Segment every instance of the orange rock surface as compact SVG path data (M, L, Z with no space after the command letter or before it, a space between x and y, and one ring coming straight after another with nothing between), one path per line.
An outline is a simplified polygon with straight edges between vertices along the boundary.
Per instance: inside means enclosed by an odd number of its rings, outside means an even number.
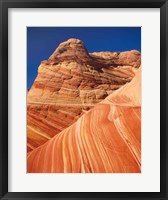
M57 134L74 123L78 119L87 111L123 85L131 81L134 76L134 70L140 66L140 53L134 50L132 51L118 53L106 52L101 52L89 54L86 49L82 41L75 39L70 39L58 45L58 47L48 60L42 61L38 69L38 75L28 93L27 102L27 150L31 151L43 144Z
M110 95L104 100L99 103L93 108L79 118L75 123L56 135L47 142L34 150L28 154L27 167L29 173L105 173L141 173L141 73L140 69L136 73L136 75L130 83L128 83L117 90Z

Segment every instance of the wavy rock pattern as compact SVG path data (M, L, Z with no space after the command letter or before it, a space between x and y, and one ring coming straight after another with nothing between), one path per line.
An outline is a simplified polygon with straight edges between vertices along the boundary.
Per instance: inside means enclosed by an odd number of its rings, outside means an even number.
M60 173L62 172L67 173L123 173L141 173L141 92L141 86L140 82L141 78L140 70L139 70L133 80L114 92L105 99L79 118L75 123L55 136L43 145L28 154L28 173L53 173L55 172Z
M68 41L61 43L49 59L41 63L38 70L38 75L33 85L28 93L28 99L27 116L28 120L27 133L28 133L27 140L28 151L31 151L41 145L72 124L80 117L97 103L101 101L114 91L128 82L130 82L134 76L134 69L140 66L140 52L133 50L133 51L117 53L107 52L94 53L90 54L87 51L82 41L75 39L69 39Z

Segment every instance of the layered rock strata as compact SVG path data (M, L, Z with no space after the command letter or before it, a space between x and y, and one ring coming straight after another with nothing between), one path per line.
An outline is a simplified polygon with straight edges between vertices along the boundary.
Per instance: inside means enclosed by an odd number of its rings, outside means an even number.
M86 49L82 41L75 39L70 39L65 42L61 43L48 60L42 61L38 69L38 75L28 93L27 120L28 124L27 129L28 152L38 147L63 130L72 124L87 111L123 85L131 81L134 76L134 72L140 65L140 53L134 50L132 51L118 53L106 52L102 52L89 54Z
M99 103L92 109L83 115L72 125L59 133L47 142L28 154L28 164L27 168L29 173L97 173L141 173L141 73L139 69L133 80L114 92L105 99Z

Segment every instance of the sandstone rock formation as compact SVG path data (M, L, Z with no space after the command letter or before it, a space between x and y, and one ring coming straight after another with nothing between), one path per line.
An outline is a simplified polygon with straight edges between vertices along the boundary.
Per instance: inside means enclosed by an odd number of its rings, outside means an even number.
M60 172L68 173L70 172L79 173L140 173L141 171L141 73L140 69L139 69L132 81L114 92L105 99L99 103L92 109L83 115L72 125L59 133L47 142L34 150L28 154L28 172L33 173L42 173Z
M29 91L27 100L28 104L27 111L27 139L28 151L31 151L41 145L72 124L91 108L125 84L131 81L134 76L134 72L140 65L141 56L139 52L135 50L126 52L116 53L108 52L88 53L82 41L75 39L70 39L65 42L61 43L48 60L42 61L38 69L38 75L33 85Z

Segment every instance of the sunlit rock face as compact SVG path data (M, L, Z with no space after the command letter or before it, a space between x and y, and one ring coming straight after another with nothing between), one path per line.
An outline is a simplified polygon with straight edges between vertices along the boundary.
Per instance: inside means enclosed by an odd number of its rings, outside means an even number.
M141 173L141 71L138 69L135 76L131 82L126 84L111 94L79 118L75 123L56 135L47 142L34 150L28 154L28 164L27 168L29 173Z
M140 62L141 56L139 52L135 50L126 52L102 52L88 53L82 41L77 39L72 38L60 44L48 60L42 61L38 69L38 74L31 88L28 93L27 102L28 102L27 111L27 138L28 152L43 144L57 134L74 123L86 112L122 86L131 81L135 74L136 68L140 67Z

